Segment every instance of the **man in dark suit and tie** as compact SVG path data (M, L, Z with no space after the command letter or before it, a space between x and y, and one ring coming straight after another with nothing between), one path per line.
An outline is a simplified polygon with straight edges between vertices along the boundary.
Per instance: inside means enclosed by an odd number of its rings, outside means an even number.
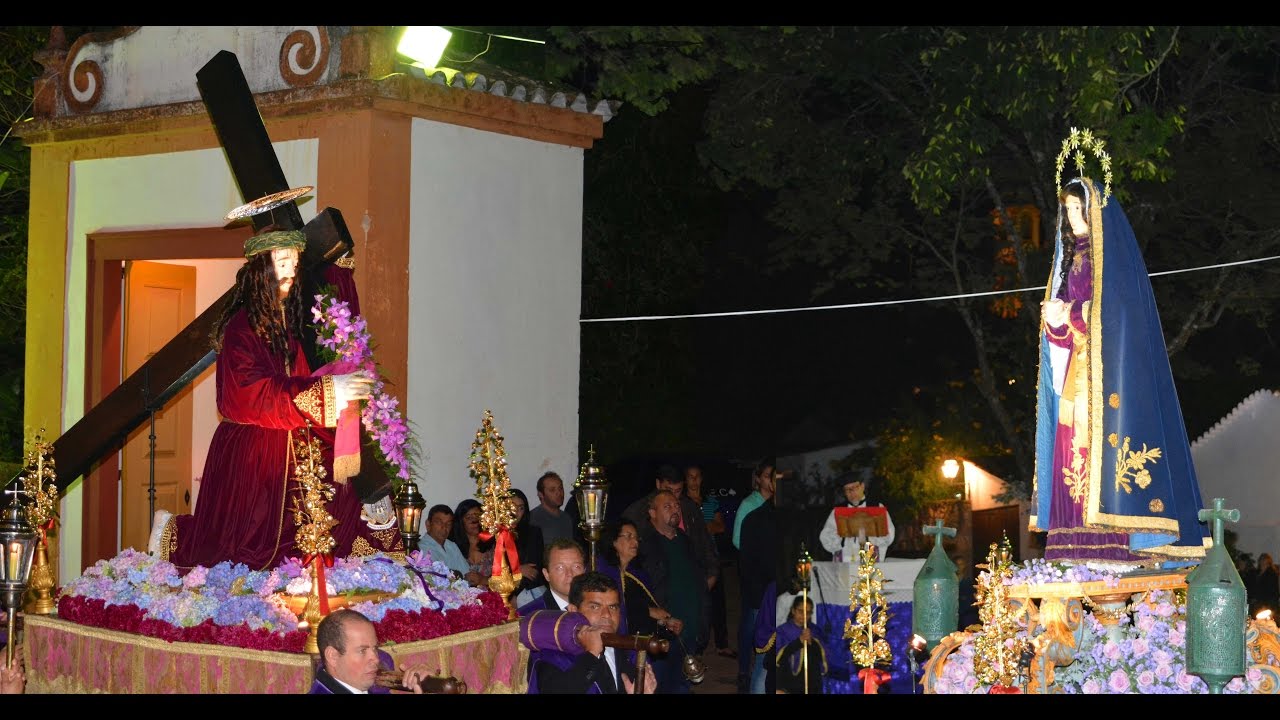
M584 553L580 545L574 539L558 538L545 546L544 551L542 572L548 583L548 591L517 609L517 614L522 617L527 616L538 610L565 611L569 603L569 594L572 581L586 570Z
M552 650L542 650L532 653L530 659L531 674L529 692L544 694L566 693L577 694L633 694L636 665L634 651L621 652L603 644L602 634L617 632L621 609L618 587L609 576L594 571L581 574L571 582L568 610L582 614L590 623L578 628L576 642L584 651L576 655ZM646 672L643 683L643 694L653 694L656 689L656 680L651 672Z
M380 671L394 669L394 663L390 655L377 647L378 643L375 626L367 617L356 611L344 608L333 611L321 620L317 628L317 642L321 661L316 670L310 694L388 694L392 692L376 683ZM420 682L429 675L425 667L404 668L404 684L416 694L423 693Z

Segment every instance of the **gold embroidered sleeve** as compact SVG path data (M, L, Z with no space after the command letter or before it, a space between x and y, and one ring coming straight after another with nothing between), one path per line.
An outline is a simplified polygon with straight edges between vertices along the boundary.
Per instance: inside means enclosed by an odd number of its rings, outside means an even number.
M313 422L324 427L336 427L338 413L332 376L326 374L292 399L298 409L310 418Z

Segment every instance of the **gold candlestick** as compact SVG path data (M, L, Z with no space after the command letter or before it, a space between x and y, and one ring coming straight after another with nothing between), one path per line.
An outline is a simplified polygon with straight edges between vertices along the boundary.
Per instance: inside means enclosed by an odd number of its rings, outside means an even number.
M310 630L304 648L305 652L312 654L318 654L318 625L324 616L320 609L320 570L314 565L323 562L323 557L317 556L313 561L311 589L304 609L300 616L299 628Z
M26 453L26 470L22 479L24 492L30 500L26 507L29 520L38 533L39 541L36 546L28 583L27 598L23 606L24 613L45 615L50 614L56 609L54 594L56 584L53 566L49 563L47 549L48 533L54 526L57 514L56 507L57 496L56 475L52 453L52 444L42 441L43 430L35 436L32 449Z

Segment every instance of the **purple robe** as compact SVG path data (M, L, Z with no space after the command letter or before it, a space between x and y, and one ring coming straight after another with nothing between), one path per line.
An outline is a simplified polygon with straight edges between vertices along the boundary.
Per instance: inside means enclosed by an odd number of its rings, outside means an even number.
M1072 410L1087 407L1087 365L1083 355L1086 347L1083 336L1089 333L1083 310L1084 302L1093 298L1093 274L1090 250L1091 238L1087 236L1074 238L1074 259L1065 281L1056 296L1070 307L1069 326L1045 326L1045 334L1050 344L1067 350L1069 354L1054 441L1049 528L1044 556L1046 560L1134 562L1142 558L1130 551L1126 533L1101 531L1087 527L1084 521L1084 505L1088 484L1089 455L1087 422Z
M789 620L775 629L776 661L778 670L777 681L777 688L803 694L805 670L801 661L807 651L799 641L802 628ZM811 641L807 648L810 693L821 693L822 679L828 672L827 656L820 629L811 621L808 625L811 635Z

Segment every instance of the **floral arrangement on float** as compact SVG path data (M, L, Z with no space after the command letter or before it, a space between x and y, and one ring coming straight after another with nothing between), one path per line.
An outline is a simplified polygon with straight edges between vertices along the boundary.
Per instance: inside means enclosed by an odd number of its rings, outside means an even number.
M1070 694L1208 694L1208 684L1186 669L1186 591L1153 589L1141 594L1122 611L1109 617L1097 612L1085 612L1075 633L1074 661L1053 668L1050 692ZM986 694L1026 685L1029 654L1021 657L1015 650L1040 647L1050 639L1042 626L1028 631L1027 615L1018 599L1006 597L1005 610L985 609L982 628L951 634L930 660L925 683L927 691L942 694ZM1099 583L1104 587L1117 587L1119 576L1081 566L1035 560L1010 567L996 577L1001 588L1068 583ZM1250 662L1243 677L1236 677L1223 688L1223 694L1242 694L1275 692L1272 669L1280 667L1280 645L1258 639L1258 626L1251 630ZM990 585L993 577L990 564L978 577L978 588ZM1003 655L994 667L990 658ZM998 645L1003 654L992 651Z
M308 632L298 628L299 614L311 590L311 566L291 558L272 570L253 571L241 563L222 562L210 568L199 566L183 574L171 562L128 548L114 558L100 561L63 587L58 603L58 617L84 625L133 633L173 641L205 643L261 650L302 652ZM508 613L498 594L470 587L464 580L450 581L448 567L415 550L402 564L385 554L339 559L324 574L331 605L354 608L374 621L379 639L386 644L418 641L496 625L505 621Z
M373 377L370 399L363 404L360 418L374 445L378 456L395 482L410 479L420 453L418 445L399 409L399 399L386 391L384 378L373 357L373 341L363 317L352 313L348 302L337 299L329 288L314 296L311 312L317 331L317 344L322 358L327 362L341 365L335 372L348 372L361 368Z

